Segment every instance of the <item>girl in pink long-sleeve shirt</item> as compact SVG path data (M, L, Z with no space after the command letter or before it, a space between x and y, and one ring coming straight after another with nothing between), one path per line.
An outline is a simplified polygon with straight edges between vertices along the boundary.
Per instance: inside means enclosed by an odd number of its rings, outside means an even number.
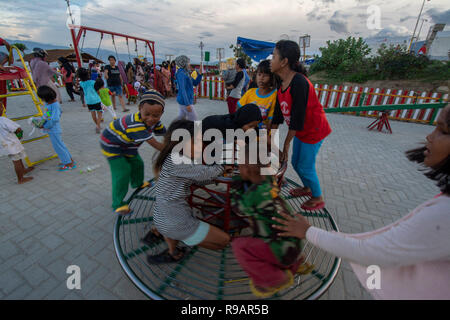
M295 218L282 214L285 220L273 218L278 224L273 226L282 231L281 236L295 236L301 239L305 238L314 245L337 256L349 260L354 271L363 286L377 299L450 299L450 105L441 111L435 130L427 138L427 142L425 147L407 152L408 159L421 163L430 169L426 174L428 178L435 180L442 193L434 198L420 205L406 216L388 226L371 232L360 234L349 234L330 232L311 226L303 216L299 215ZM379 289L369 289L367 283L372 274L367 272L367 266L377 265L380 269L380 278Z

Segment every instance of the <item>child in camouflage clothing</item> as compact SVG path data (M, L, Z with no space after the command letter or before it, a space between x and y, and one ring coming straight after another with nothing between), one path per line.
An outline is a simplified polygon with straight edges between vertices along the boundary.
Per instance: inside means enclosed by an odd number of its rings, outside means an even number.
M305 274L311 272L313 266L307 264L301 255L302 247L302 241L297 238L282 238L277 235L278 231L272 227L273 223L272 217L280 217L276 212L294 213L288 204L280 195L280 190L274 177L270 176L262 176L260 172L261 166L256 164L239 164L240 176L234 177L231 193L231 200L233 211L240 216L249 217L253 231L253 236L235 238L232 243L233 252L237 260L250 277L250 289L257 297L266 298L271 296L279 291L289 287L293 284L295 273Z

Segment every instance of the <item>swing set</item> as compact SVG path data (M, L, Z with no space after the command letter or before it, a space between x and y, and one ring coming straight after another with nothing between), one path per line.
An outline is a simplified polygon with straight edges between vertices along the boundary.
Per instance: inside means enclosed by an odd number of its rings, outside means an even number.
M74 49L77 63L79 68L82 68L82 63L81 54L84 48L84 43L87 31L95 32L100 34L100 38L98 47L96 53L95 57L98 58L98 54L104 37L104 35L110 35L115 52L117 61L119 61L119 57L116 45L116 38L125 38L127 46L128 54L131 63L131 57L129 45L129 40L134 40L135 46L135 51L136 57L139 57L138 52L138 41L143 42L145 47L145 59L147 56L147 49L151 53L153 60L153 66L157 65L156 64L155 47L155 42L147 39L137 37L115 32L85 26L69 25ZM157 76L154 72L153 77L154 84L157 80ZM79 48L80 40L82 41L80 50Z

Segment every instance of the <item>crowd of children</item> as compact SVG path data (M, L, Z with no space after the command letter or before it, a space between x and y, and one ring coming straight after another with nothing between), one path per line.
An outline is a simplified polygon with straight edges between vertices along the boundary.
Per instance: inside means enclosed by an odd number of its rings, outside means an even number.
M188 246L199 246L218 251L231 243L237 259L243 268L249 275L252 292L259 297L267 297L292 284L293 277L304 263L301 253L302 243L299 239L284 239L277 236L270 217L279 217L278 212L292 214L292 210L281 196L274 177L258 175L260 165L250 165L247 154L245 163L239 166L240 174L233 183L232 201L235 212L252 220L253 236L233 239L221 229L195 218L186 200L193 184L207 184L232 168L221 164L207 165L194 163L194 121L198 118L194 108L193 88L200 83L203 75L199 74L195 80L191 77L189 59L185 56L180 56L175 59L178 90L179 116L170 126L161 144L154 136L165 133L165 129L160 120L165 108L165 97L172 92L171 77L168 64L163 64L164 93L142 87L145 75L142 65L136 61L134 68L128 67L125 82L114 57L110 56L104 72L107 88L101 76L87 69L80 68L76 73L86 106L91 113L96 133L101 133L102 111L109 111L114 119L104 129L100 136L101 149L110 167L112 182L112 207L115 213L121 216L130 215L132 211L125 200L130 184L132 188L144 188L150 185L144 181L144 162L137 150L145 141L157 151L153 167L156 178L156 199L153 209L154 227L146 239L165 239L168 249L156 255L148 256L148 263L167 263L180 261L185 255L184 247L177 245L181 242ZM229 114L209 116L202 121L203 133L209 129L217 129L225 135L227 129L275 129L285 121L290 129L281 150L281 160L286 161L290 144L294 139L294 153L292 157L292 165L304 183L304 188L290 191L292 195L310 195L311 199L302 207L307 210L319 210L324 204L315 168L315 158L324 139L331 131L313 87L299 68L299 46L291 41L280 41L275 48L272 61L261 61L256 70L256 87L244 92L249 79L245 72L245 61L238 58L235 78L227 85ZM61 161L59 171L72 170L76 165L62 139L60 123L61 111L55 91L46 84L38 87L38 95L45 103L45 112L41 128L49 134L53 146ZM19 183L23 183L32 179L23 176L33 168L25 169L21 160L25 157L23 149L16 135L20 133L20 128L5 118L0 118L0 130L3 146L14 163ZM125 112L121 91L125 83L130 95L139 95L138 112L118 118L115 112L115 97L118 97ZM180 141L172 139L172 133L178 129L187 130L193 139L183 142L191 153L178 155L173 149ZM71 85L75 72L61 59L61 64L69 96L73 99L73 89ZM174 160L179 156L185 159L181 164Z

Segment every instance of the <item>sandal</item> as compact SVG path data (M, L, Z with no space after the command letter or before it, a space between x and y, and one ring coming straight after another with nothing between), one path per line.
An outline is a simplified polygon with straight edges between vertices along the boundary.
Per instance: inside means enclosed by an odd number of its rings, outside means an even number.
M120 216L124 217L125 216L131 215L133 212L129 207L128 205L124 205L124 206L117 208L114 212Z
M141 239L142 242L148 246L152 246L153 245L157 242L163 240L164 240L164 236L156 234L154 229L152 227L149 232Z
M141 189L146 188L152 185L151 184L151 183L147 181L146 181L138 188Z
M179 256L180 257L176 258L172 255L169 253L169 249L164 250L164 251L159 254L151 256L147 256L147 262L150 264L174 263L179 262L184 259L186 250L186 248L176 248L174 254L175 256Z
M76 168L76 164L71 165L73 166L65 165L64 165L57 170L59 171L65 171L72 170Z
M270 287L256 287L253 283L251 279L249 283L252 293L256 296L260 298L268 298L274 295L280 291L289 287L293 285L294 282L294 278L292 274L289 270L286 270L286 274L288 277L288 281L278 286Z
M302 264L297 268L296 274L298 274L305 275L310 273L314 270L315 266L314 264L311 264L307 262L306 262Z
M290 195L294 197L308 196L310 197L312 196L312 192L310 191L305 191L301 190L304 188L294 188L296 189L291 189L289 192Z
M326 202L322 201L317 203L313 206L308 206L304 204L301 205L301 208L304 210L312 211L316 210L320 210L324 208L325 207L325 203Z

